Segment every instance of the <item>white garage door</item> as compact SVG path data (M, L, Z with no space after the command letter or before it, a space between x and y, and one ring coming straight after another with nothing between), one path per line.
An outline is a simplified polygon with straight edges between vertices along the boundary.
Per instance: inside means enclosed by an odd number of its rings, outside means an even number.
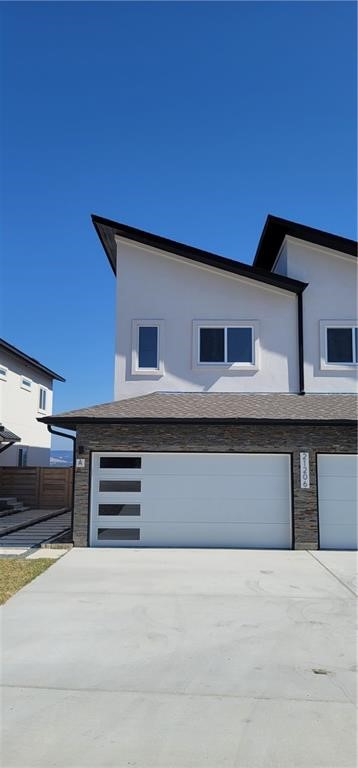
M92 459L90 544L94 546L127 546L221 547L291 548L291 512L290 457L285 454L219 454L147 453L143 454L95 453Z
M357 455L322 454L317 456L319 517L320 545L321 549L357 549L358 538L357 533L357 495L358 473L358 459Z

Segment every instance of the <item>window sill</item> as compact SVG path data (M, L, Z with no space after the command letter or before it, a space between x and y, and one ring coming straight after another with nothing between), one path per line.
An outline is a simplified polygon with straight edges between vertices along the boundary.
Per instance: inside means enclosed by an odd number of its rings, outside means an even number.
M320 370L325 371L355 371L358 367L358 363L327 363L321 361Z
M245 363L241 364L217 363L198 363L192 366L193 370L199 371L204 370L202 371L215 370L236 373L240 373L240 371L248 371L255 372L259 370L258 366L254 364Z
M158 378L162 377L164 375L164 371L160 369L152 369L146 368L140 369L134 368L131 372L133 376L155 376Z

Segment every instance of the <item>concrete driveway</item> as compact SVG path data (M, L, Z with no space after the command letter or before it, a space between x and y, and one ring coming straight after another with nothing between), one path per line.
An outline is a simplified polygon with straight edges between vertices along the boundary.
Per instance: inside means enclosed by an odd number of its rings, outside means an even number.
M354 553L212 550L91 550L73 550L7 603L2 610L3 690L4 739L1 760L2 768L103 768L288 768L292 766L350 768L356 766L355 739L355 645Z

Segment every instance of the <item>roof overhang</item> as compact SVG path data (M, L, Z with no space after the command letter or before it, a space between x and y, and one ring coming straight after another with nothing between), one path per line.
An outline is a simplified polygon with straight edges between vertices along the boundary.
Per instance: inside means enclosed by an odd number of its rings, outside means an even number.
M3 339L0 339L0 348L1 348L17 357L22 359L26 363L36 369L47 375L49 378L63 382L67 381L63 377L53 371L42 364L37 360L29 356L14 346L7 342Z
M269 271L273 269L279 252L286 237L291 237L336 251L352 256L357 257L357 241L310 227L292 221L269 215L267 219L259 241L253 264L255 268L263 269Z
M21 438L11 431L6 428L3 424L0 424L0 445L5 442L13 443L14 442L21 442Z
M191 261L234 274L287 291L297 294L301 293L306 287L307 283L284 276L269 273L265 270L231 259L221 256L166 238L120 223L92 214L92 221L113 271L116 275L116 237L118 237L184 258Z
M107 418L101 417L92 418L88 417L78 417L74 420L70 418L60 417L52 416L54 417L39 418L38 421L54 426L62 427L71 430L76 431L77 427L83 425L95 426L100 425L152 425L171 424L175 425L186 424L190 424L227 425L231 424L254 425L305 425L326 426L341 425L350 426L357 429L357 425L353 420L338 418L321 420L323 419L281 418L268 418L264 417L250 418L241 417L223 418L217 417L213 418L207 417L198 418L154 417L149 418L137 417L127 417L119 418L111 417Z

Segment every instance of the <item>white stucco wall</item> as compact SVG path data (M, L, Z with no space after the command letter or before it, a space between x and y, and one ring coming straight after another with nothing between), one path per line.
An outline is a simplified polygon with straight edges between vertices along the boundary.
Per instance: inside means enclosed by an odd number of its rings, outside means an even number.
M357 367L352 367L347 370L321 370L320 345L320 321L348 321L357 320L357 260L353 257L291 238L287 238L275 268L278 273L309 283L303 294L303 311L305 392L335 393L351 393L357 391Z
M27 364L20 358L0 349L0 364L8 368L6 380L0 380L0 421L10 430L20 437L21 441L0 454L0 466L12 466L18 464L18 447L28 447L27 460L27 466L49 466L51 438L46 425L37 422L36 418L52 413L52 379L47 376L37 369ZM39 412L39 396L40 386L46 389L46 412ZM20 387L21 375L31 380L32 384L30 392Z
M168 255L146 247L119 241L118 245L117 266L117 295L115 399L135 396L155 391L197 391L298 392L297 308L296 295L244 278L196 264L179 257ZM198 369L193 366L192 350L193 320L230 320L259 321L259 363L257 371L246 370L231 372L221 368ZM133 375L131 371L131 324L134 319L163 320L165 337L164 376Z

